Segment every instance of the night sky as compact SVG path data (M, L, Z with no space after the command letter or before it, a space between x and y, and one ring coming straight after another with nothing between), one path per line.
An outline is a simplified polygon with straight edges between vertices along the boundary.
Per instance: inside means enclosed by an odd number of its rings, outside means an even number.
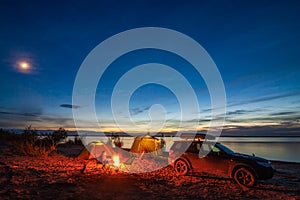
M141 27L164 27L184 33L195 40L205 48L216 64L224 81L227 98L227 113L224 132L238 134L260 134L299 135L300 121L300 24L300 1L153 1L145 1L140 1L35 1L1 1L0 8L1 35L0 40L0 80L0 128L22 129L30 125L37 129L55 129L63 127L69 130L74 130L72 109L82 109L85 105L72 105L72 91L77 72L85 58L93 48L109 37L126 30ZM176 69L188 79L195 90L200 104L201 119L194 119L191 113L191 120L199 120L199 130L205 130L210 120L210 101L207 89L200 75L196 75L189 63L168 52L148 49L135 51L122 56L109 67L100 81L104 86L97 89L95 106L103 131L119 131L113 121L109 101L114 85L123 73L140 64L151 62L163 63ZM128 127L128 131L146 131L149 120L148 111L151 105L159 103L165 107L167 122L163 131L177 131L180 112L179 104L174 95L168 89L158 85L150 84L140 88L133 94L130 104L130 112L135 123L141 125L141 130L133 130ZM83 119L87 126L80 129L98 131L82 113ZM187 129L189 121L185 121Z

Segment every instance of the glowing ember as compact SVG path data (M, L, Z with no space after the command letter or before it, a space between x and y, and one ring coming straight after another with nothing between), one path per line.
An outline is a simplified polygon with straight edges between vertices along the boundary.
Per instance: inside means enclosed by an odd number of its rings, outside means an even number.
M118 155L114 155L113 158L114 165L115 167L119 167L120 165L120 160Z

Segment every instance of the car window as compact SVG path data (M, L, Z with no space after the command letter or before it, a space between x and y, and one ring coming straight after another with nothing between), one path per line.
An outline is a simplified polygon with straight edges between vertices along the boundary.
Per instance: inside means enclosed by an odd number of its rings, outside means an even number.
M174 143L171 148L171 150L175 151L176 152L180 152L185 151L189 144L185 142L176 142L178 141L174 142Z
M234 154L234 152L232 150L225 146L219 143L216 143L216 146L224 152L228 154Z
M187 152L196 153L198 153L201 148L202 143L194 142L190 144L188 150L187 148Z
M211 148L212 152L220 152L221 150L215 146L212 146Z
M209 146L209 145L204 143L202 146L203 151L209 152L211 150Z
M187 151L187 152L191 152L194 153L200 151L198 150L197 149L197 144L193 143L191 143Z
M180 144L182 143L175 143L177 144L173 145L175 148L176 149L180 149L182 145Z

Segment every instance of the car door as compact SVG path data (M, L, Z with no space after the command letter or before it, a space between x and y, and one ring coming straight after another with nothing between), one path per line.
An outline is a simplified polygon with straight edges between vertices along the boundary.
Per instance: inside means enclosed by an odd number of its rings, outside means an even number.
M192 166L193 171L196 172L203 172L203 164L204 166L203 159L201 158L199 158L199 151L201 147L201 143L197 142L193 142L190 146L186 152L186 156L190 162Z
M223 176L225 175L226 177L229 168L230 160L230 159L227 154L222 151L218 148L211 144L206 144L204 142L203 146L203 149L209 150L210 151L207 155L202 158L203 170L203 172L207 172L207 173L219 175ZM206 148L204 145L207 145Z

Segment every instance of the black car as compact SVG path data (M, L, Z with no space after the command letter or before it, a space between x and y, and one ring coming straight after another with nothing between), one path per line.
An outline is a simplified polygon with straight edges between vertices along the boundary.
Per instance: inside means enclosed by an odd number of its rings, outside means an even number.
M272 178L274 171L270 161L259 157L236 153L220 143L216 143L199 141L194 141L190 143L182 141L175 141L171 148L169 152L169 162L174 168L176 172L181 175L185 175L192 171L193 172L203 172L223 176L232 178L239 184L248 187L253 187L258 179L263 180ZM180 152L185 145L189 145L186 151L185 150L181 156L176 154L181 154Z

